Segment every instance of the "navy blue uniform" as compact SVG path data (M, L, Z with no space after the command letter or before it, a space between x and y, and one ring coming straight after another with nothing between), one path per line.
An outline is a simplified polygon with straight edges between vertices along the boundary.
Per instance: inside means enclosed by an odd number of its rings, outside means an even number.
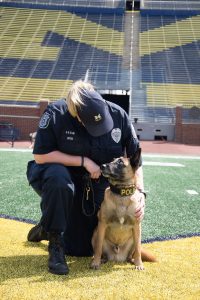
M66 253L71 255L80 256L92 255L91 239L93 231L97 224L97 219L96 215L103 199L105 189L108 185L107 180L102 176L97 180L90 180L90 191L87 195L85 188L88 183L88 177L85 168L81 167L68 167L55 163L48 163L39 165L33 162L29 162L27 174L29 182L36 191L41 197L41 207L42 213L41 224L47 232L53 231L64 232L66 248ZM115 158L127 154L128 157L134 155L139 145L134 129L125 111L120 107L110 102L107 102L109 110L114 122L114 128L108 133L98 137L91 136L77 118L72 117L68 111L67 105L65 99L62 99L49 105L41 118L37 134L33 154L46 154L55 151L60 151L71 155L84 156L89 158L99 165L110 162Z

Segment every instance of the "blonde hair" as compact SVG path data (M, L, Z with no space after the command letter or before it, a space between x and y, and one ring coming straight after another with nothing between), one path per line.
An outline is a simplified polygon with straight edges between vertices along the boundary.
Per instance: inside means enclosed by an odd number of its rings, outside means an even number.
M70 113L73 117L76 117L78 115L77 111L77 107L79 107L84 104L82 99L82 95L84 95L84 90L88 90L92 91L94 90L94 86L91 83L82 81L83 80L78 80L73 83L68 92L66 101L68 106L68 109Z

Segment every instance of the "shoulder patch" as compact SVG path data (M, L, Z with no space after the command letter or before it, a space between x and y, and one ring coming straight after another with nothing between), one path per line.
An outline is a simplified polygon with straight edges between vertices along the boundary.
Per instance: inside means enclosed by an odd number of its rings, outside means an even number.
M50 120L52 116L52 115L47 112L45 112L41 118L39 124L39 128L44 129L48 127Z

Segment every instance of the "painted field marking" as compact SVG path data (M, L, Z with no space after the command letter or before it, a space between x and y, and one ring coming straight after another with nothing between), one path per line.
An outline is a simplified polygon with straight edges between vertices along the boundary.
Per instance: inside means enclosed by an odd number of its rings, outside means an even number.
M199 193L194 190L186 190L188 194L193 195L198 195Z
M160 158L171 158L175 159L173 158L178 159L195 159L200 160L200 154L199 156L183 155L178 155L170 154L172 155L162 154L156 154L152 153L152 154L143 153L142 156L144 157L148 157L153 158L151 157Z
M25 149L19 148L21 149L17 148L0 148L0 151L7 152L30 152L34 151L31 149Z
M151 154L143 153L142 155L143 157L152 158L170 158L175 159L173 158L180 159L189 159L196 160L194 159L200 160L200 154L199 156L183 155L176 155L156 154ZM18 148L0 148L0 151L9 152L32 152L33 150L34 149Z
M146 161L146 163L144 160L143 165L153 166L157 166L170 167L185 167L185 165L179 163L175 163L161 162L150 162Z

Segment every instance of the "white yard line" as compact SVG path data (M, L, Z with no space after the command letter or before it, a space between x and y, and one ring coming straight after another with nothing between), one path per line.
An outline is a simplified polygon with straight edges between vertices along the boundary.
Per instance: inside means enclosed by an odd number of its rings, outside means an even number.
M188 194L193 195L198 195L199 193L194 190L186 190Z
M175 155L171 154L173 155L163 154L147 154L143 153L142 156L144 157L155 158L153 157L158 158L170 158L185 159L200 159L200 154L199 156L183 155Z
M165 162L153 162L143 161L143 165L154 166L170 167L185 167L185 165L177 163Z
M30 149L24 149L10 148L0 148L0 151L5 152L31 152L34 150Z
M143 153L142 155L143 157L152 158L169 158L186 159L198 159L196 160L200 159L200 154L199 156L183 155L174 155L158 154L147 154ZM28 149L24 148L25 149L19 148L0 148L0 151L15 152L30 152L34 151L32 149Z

